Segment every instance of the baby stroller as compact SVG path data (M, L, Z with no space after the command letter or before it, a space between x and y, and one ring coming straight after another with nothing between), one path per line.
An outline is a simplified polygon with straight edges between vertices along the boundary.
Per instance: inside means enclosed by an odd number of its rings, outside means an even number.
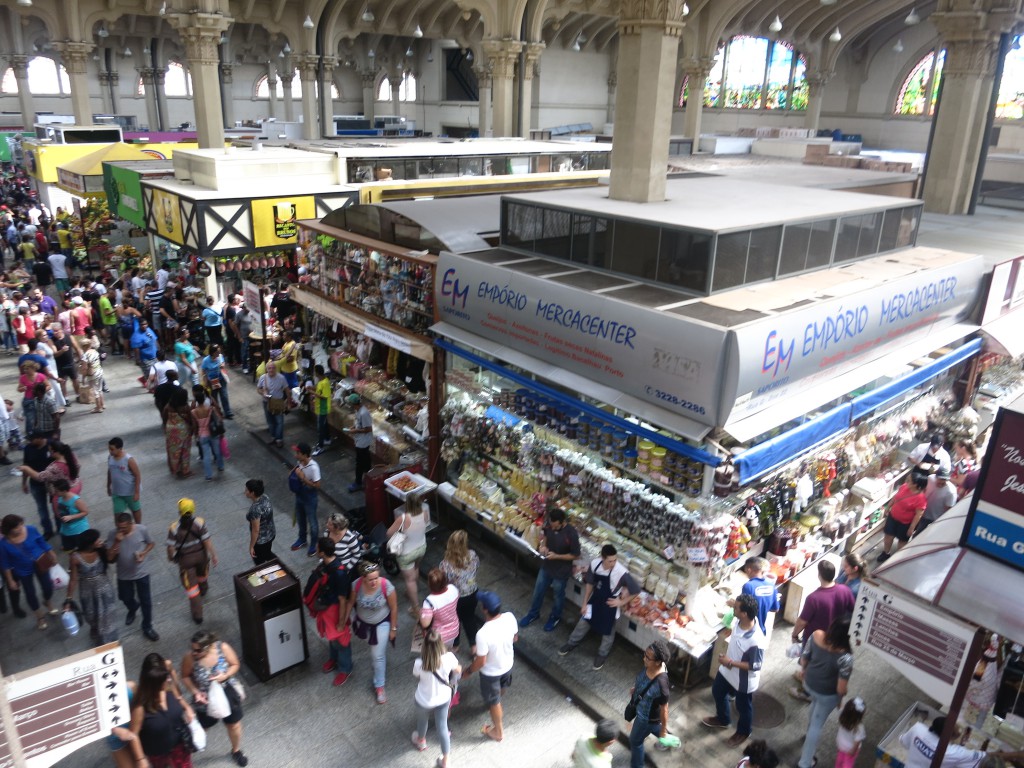
M397 558L387 550L388 537L386 524L378 523L371 531L368 538L368 547L364 555L364 559L377 564L390 576L395 577L399 572Z

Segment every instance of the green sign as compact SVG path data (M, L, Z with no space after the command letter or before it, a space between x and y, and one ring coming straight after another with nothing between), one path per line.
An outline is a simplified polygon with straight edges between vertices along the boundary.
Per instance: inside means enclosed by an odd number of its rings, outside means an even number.
M145 228L145 222L143 209L141 183L141 174L135 170L104 163L104 186L110 211L117 216L141 228Z
M0 132L0 162L12 162L13 160L10 144L8 140L16 136L20 135L20 132Z

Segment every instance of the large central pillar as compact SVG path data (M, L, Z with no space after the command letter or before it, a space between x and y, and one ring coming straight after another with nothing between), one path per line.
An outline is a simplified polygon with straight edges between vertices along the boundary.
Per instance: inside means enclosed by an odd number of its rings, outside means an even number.
M159 130L163 131L167 131L172 128L167 99L166 88L166 83L167 67L158 67L153 70L153 75L154 89L159 120ZM220 96L220 91L218 86L216 95L219 104Z
M363 99L363 115L370 123L372 128L375 117L375 106L376 94L375 90L376 80L376 72L372 69L367 69L360 72L360 77Z
M325 55L322 58L322 75L320 83L321 127L321 133L326 136L335 135L336 131L333 118L334 112L334 107L332 94L333 74L338 62L337 57Z
M18 97L22 116L23 126L30 132L35 122L34 104L28 81L27 64L30 57L19 54L14 54L9 57L9 64L13 70L18 89Z
M223 119L225 127L233 127L235 122L234 117L233 100L233 65L227 63L223 63L219 65L220 76Z
M672 112L675 101L671 92L674 88L679 39L683 26L683 0L639 0L623 5L619 26L617 77L615 142L610 183L610 198L635 202L654 202L664 200Z
M156 92L154 83L153 68L146 67L136 68L143 83L144 97L148 124L146 130L155 131L159 131L159 119L156 100Z
M809 73L806 78L808 86L808 99L804 127L816 131L820 126L820 119L825 86L833 73L816 71Z
M193 99L199 148L221 148L224 144L224 117L221 102L219 71L220 60L219 53L220 38L235 19L219 13L191 12L187 14L175 14L168 17L172 25L178 32L184 44L185 52L192 78Z
M269 61L267 65L268 77L267 83L268 87L268 117L276 119L278 114L277 105L277 92L276 92L278 81L275 75L276 71L274 64Z
M699 146L704 96L707 79L714 64L714 58L692 58L684 61L682 71L684 76L687 80L687 98L684 114L684 136L693 138L693 152L697 153Z
M400 66L387 71L387 77L390 87L392 107L392 114L396 116L401 116L401 108L400 91L404 78L404 71Z
M515 70L519 54L524 45L521 41L511 40L485 40L483 46L488 58L492 74L493 132L494 137L506 137L515 135L513 120L513 95L515 83Z
M69 77L71 92L72 109L77 125L89 125L93 123L93 115L89 97L88 66L90 55L94 47L93 43L68 41L54 44L54 48L61 54L61 58Z
M490 127L490 118L491 98L492 76L490 66L477 66L474 70L477 77L478 87L478 136L482 138L489 135Z
M539 77L539 61L541 54L545 47L543 41L526 44L524 51L524 65L520 74L522 78L522 87L519 108L521 116L521 128L520 135L524 138L529 138L532 125L533 101L533 84L535 76Z
M982 10L947 12L939 10L929 17L938 29L946 49L943 74L941 103L933 127L933 137L927 162L924 187L924 206L926 211L947 214L968 214L972 191L979 166L983 135L994 84L1000 34L989 14Z
M317 113L316 93L319 58L316 54L307 54L295 55L295 63L298 68L302 87L303 138L309 140L320 138Z
M284 120L290 123L295 121L295 114L293 96L294 69L291 64L290 59L286 57L286 67L287 71L279 71L278 76L282 84L284 115Z

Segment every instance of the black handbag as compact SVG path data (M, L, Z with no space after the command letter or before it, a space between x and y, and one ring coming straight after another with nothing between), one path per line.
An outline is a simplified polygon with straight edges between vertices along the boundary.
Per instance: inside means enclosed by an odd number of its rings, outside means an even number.
M635 692L626 706L624 712L624 717L627 722L631 722L635 719L637 712L637 706L639 702L658 679L657 676L647 684L639 694Z

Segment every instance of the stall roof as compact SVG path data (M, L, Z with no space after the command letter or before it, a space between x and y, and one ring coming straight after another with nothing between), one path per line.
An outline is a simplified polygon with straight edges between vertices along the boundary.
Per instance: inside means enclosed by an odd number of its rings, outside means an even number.
M892 584L949 613L1017 642L1024 642L1024 615L1021 611L1020 590L1021 572L984 555L958 546L971 502L969 497L961 501L893 556L890 560L874 569L873 576L879 580Z
M118 161L122 160L145 161L151 161L155 159L143 149L134 145L122 143L114 143L103 147L103 148L60 165L59 169L82 176L102 176L103 172L102 165L104 161Z
M464 197L428 200L387 202L378 205L414 221L440 241L448 251L459 253L485 249L490 245L481 235L497 233L500 223L500 195L476 195Z
M610 199L607 187L585 188L506 195L506 199L566 210L575 210L592 215L603 215L667 225L705 232L729 232L779 224L853 215L921 205L920 200L743 180L739 178L708 176L692 176L684 179L669 179L666 183L666 200L660 202L638 203Z
M173 159L160 159L150 157L150 159L140 160L104 160L104 163L117 167L137 172L141 175L167 173L173 173Z
M314 151L328 151L340 156L352 158L366 157L377 158L435 157L454 156L547 154L563 152L576 154L590 152L611 152L611 144L584 143L572 141L537 141L513 138L505 139L477 139L455 140L404 138L393 139L369 138L364 140L341 137L337 139L323 139L307 141L289 141L287 146Z
M274 178L272 185L255 189L251 187L247 189L212 189L173 179L143 179L146 185L164 190L184 198L198 201L219 200L237 200L253 198L274 197L316 196L343 193L355 193L358 187L351 185L334 185L312 188L306 184L292 184L286 177Z

